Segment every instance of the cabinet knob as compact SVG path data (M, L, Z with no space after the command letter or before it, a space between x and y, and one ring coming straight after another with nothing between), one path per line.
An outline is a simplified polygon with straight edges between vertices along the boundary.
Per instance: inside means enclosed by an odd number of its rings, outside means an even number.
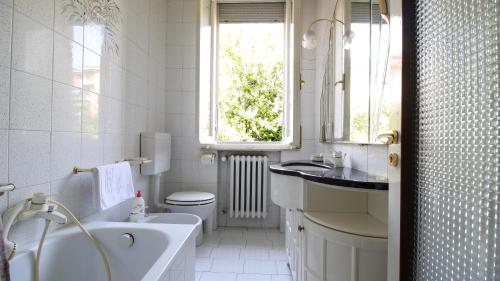
M304 230L305 229L304 226L300 225L298 227L298 231L300 232Z

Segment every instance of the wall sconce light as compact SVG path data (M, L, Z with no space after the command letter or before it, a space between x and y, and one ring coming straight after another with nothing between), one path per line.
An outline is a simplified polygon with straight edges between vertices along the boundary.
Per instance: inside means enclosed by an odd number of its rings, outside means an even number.
M326 21L331 23L331 25L335 25L335 20L343 25L345 25L343 22L337 19L329 19L321 18L314 21L309 25L308 29L303 35L303 39L302 44L303 48L308 49L315 49L317 46L317 37L315 32L312 28L315 24L322 21ZM352 41L354 37L354 32L350 31L345 32L342 38L343 38L343 45L344 49L350 49Z
M351 47L352 41L355 36L355 33L353 31L349 30L345 32L343 36L343 47L345 50L349 50Z
M327 21L331 23L333 26L334 22L334 21L330 19L327 19L321 18L314 21L309 25L308 29L303 35L303 39L302 44L303 48L308 49L315 49L317 46L317 41L316 34L312 28L316 23L323 21Z
M345 26L344 22L341 21L334 17L333 19L329 19L321 18L314 21L310 24L307 31L303 35L303 39L302 44L303 48L308 49L315 49L317 46L317 41L316 34L312 28L315 24L322 21L326 21L330 22L333 27L336 21L340 23ZM384 21L388 24L390 23L388 9L387 0L379 0L380 11L380 15ZM351 48L351 44L354 37L354 32L347 30L342 37L343 41L343 48L347 50ZM336 9L337 9L337 5L339 1L336 1L333 14L335 15Z

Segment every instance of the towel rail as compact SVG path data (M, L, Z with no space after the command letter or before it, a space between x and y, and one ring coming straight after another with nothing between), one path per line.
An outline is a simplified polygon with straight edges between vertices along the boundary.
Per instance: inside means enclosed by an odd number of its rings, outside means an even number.
M124 162L129 162L131 166L132 165L140 165L150 163L152 162L152 160L147 158L131 158L129 159L125 159L121 161L115 161L115 163ZM84 172L92 172L95 170L95 166L94 168L83 168L76 166L73 169L73 173L76 174Z
M76 166L73 169L73 173L76 174L86 172L91 172L96 168L83 168Z

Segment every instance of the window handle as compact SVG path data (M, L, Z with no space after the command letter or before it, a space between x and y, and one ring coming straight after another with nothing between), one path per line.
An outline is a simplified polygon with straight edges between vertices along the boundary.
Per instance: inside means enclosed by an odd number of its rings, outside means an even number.
M345 74L343 74L342 79L343 80L339 80L334 83L334 86L337 86L338 84L342 84L342 90L345 91Z

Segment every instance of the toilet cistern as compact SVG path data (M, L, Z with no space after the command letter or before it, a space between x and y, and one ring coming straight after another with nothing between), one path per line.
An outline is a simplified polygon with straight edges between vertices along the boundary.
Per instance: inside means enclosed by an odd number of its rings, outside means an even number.
M171 156L171 135L167 133L145 132L141 132L141 157L146 157L153 162L141 165L141 174L153 176L153 194L152 199L154 206L163 209L167 207L160 199L160 180L161 174L170 170Z

